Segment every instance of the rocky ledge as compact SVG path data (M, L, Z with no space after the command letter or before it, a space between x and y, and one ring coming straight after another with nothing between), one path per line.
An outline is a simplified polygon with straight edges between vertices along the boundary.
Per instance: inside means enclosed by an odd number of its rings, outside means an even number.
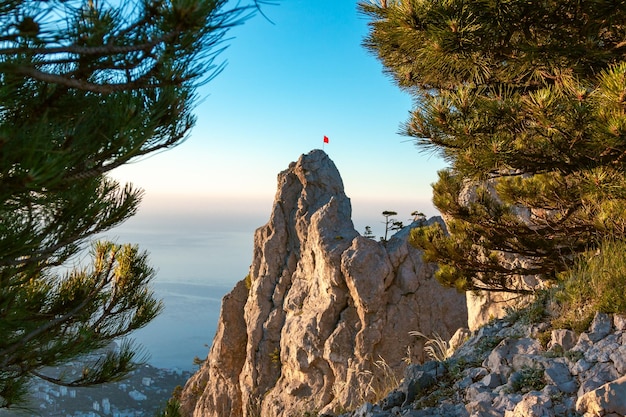
M569 330L547 330L548 324L525 324L508 319L495 321L475 331L451 357L443 361L433 361L407 367L404 379L398 388L392 391L378 404L365 403L353 412L341 415L344 417L389 417L394 416L417 417L503 417L609 416L613 417L626 415L626 328L626 316L597 314L588 331L578 335Z

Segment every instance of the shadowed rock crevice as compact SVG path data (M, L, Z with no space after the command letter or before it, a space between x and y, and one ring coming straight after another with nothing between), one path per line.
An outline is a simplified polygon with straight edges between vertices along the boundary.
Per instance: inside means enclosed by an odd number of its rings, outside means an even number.
M224 303L219 325L224 335L243 344L232 348L238 359L232 364L219 358L226 348L219 330L206 363L185 387L183 395L183 409L189 416L289 416L311 411L330 411L355 406L375 394L366 388L382 378L374 362L382 358L397 376L401 375L406 365L407 348L411 349L413 362L423 358L422 342L409 335L409 331L418 330L426 334L438 333L449 338L458 328L467 326L467 313L464 295L443 288L433 279L434 265L422 264L421 253L407 243L409 228L399 232L385 246L359 235L352 224L350 199L344 193L342 180L335 165L323 151L316 150L302 156L278 176L278 188L269 222L255 232L253 258L250 270L250 290L244 305ZM219 399L228 397L229 409L227 413Z

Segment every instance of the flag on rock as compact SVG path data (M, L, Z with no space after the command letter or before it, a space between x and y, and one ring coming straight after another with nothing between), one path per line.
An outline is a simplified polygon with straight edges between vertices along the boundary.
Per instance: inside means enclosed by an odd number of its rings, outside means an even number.
M323 143L329 143L329 138L326 136L324 136L323 139Z

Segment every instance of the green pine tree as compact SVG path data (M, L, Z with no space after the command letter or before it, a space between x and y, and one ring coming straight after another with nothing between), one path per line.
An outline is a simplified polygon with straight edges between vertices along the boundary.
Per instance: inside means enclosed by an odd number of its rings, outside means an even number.
M154 274L145 253L132 246L104 242L93 244L90 266L70 268L78 251L94 235L117 225L136 212L142 192L129 185L121 185L106 176L107 172L136 158L181 144L192 126L195 88L222 69L215 60L227 30L249 16L256 4L226 9L226 0L146 0L119 2L92 0L13 0L0 3L0 408L20 404L27 394L27 383L34 377L69 386L85 386L122 379L142 361L135 346L123 341L117 351L101 350L112 342L149 323L162 309L149 287ZM88 354L92 359L78 377L65 372L47 372L45 367L58 366Z
M464 290L528 291L517 285L519 275L541 275L549 279L570 266L575 255L597 244L599 236L612 235L620 239L626 237L626 180L624 174L626 158L626 3L606 0L570 0L548 1L522 0L393 0L384 4L362 3L359 8L371 18L370 31L364 45L376 55L400 87L415 96L415 106L403 132L414 139L422 150L440 155L450 164L434 186L434 202L446 220L447 232L436 224L413 231L413 243L424 250L426 259L440 263L438 278L445 284ZM520 255L526 262L509 262Z

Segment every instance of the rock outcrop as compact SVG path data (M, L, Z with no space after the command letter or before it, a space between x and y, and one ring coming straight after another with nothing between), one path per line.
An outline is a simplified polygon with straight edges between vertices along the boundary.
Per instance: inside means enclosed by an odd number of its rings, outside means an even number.
M394 379L401 376L407 362L423 360L423 340L408 334L413 331L450 337L458 328L468 326L465 296L450 289L444 289L433 277L434 265L422 263L421 253L407 243L410 226L399 232L385 244L360 236L352 225L350 201L344 192L341 178L334 164L323 151L317 150L305 155L278 176L278 188L269 222L255 232L253 261L247 279L239 283L224 300L217 333L205 364L186 384L181 398L183 415L196 417L253 416L293 416L311 412L332 412L353 407L365 401L373 401Z
M516 293L493 291L476 291L467 293L468 315L468 326L470 330L476 330L493 319L503 317L508 309L521 307L527 304L533 297L532 295L522 296ZM496 179L482 181L466 180L458 196L458 201L461 206L468 207L479 198L478 189L485 193L496 202L502 203L496 191ZM497 255L501 264L507 268L530 268L535 264L533 259L514 254L493 251L492 254ZM535 220L551 214L546 212L539 213L523 206L515 206L511 207L513 214L523 223L530 228L536 227ZM545 287L545 282L537 275L527 275L523 276L517 275L511 280L511 285L520 289L531 290L538 290ZM444 222L449 221L444 214Z
M589 330L578 335L569 330L547 329L548 323L525 324L520 320L514 322L511 318L493 321L478 330L446 361L412 365L407 369L403 383L377 404L365 403L355 410L340 417L486 417L490 416L519 417L575 417L626 416L626 316L597 313ZM545 346L546 336L550 336L550 342Z

